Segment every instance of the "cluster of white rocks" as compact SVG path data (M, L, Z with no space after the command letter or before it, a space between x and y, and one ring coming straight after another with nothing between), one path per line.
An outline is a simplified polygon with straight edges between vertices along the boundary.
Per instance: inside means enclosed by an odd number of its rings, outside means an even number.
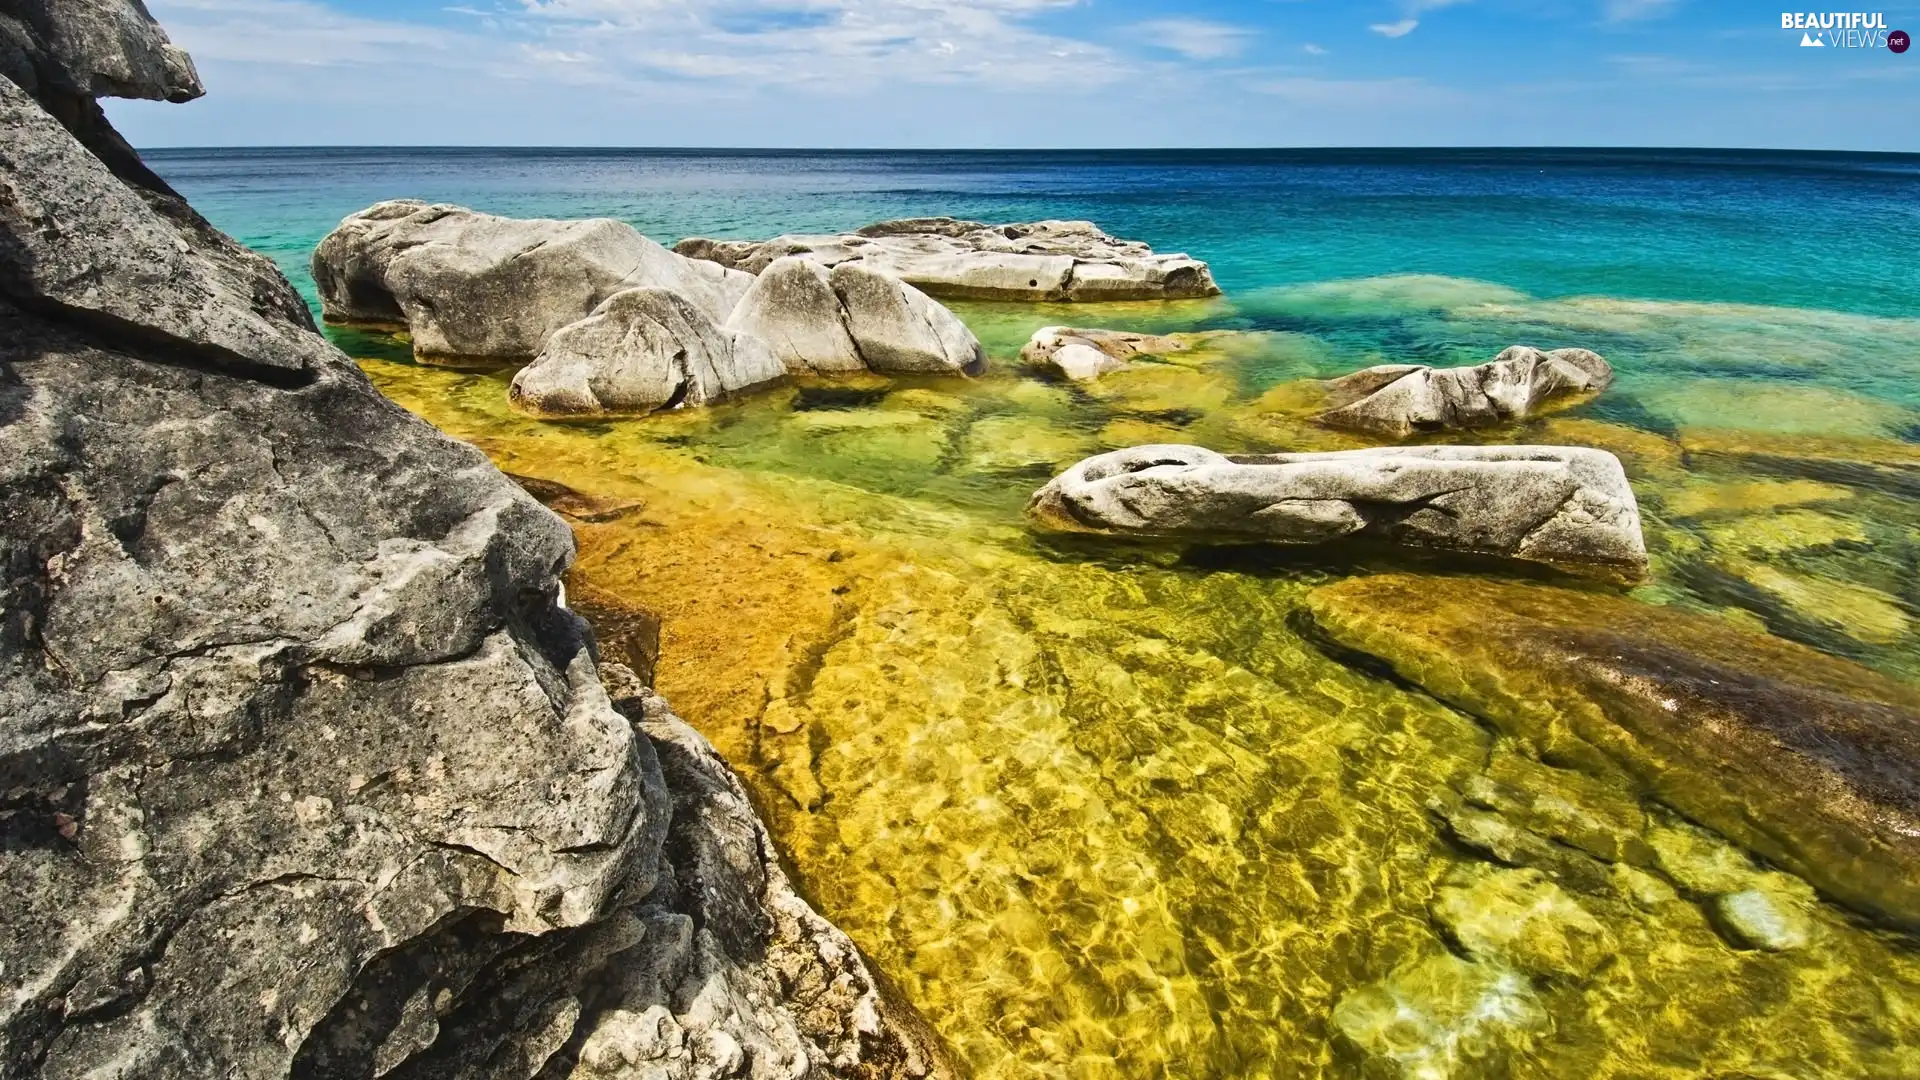
M974 374L984 370L986 352L954 314L900 279L858 264L826 268L799 260L777 260L759 276L675 254L618 220L518 220L412 200L382 202L347 218L317 247L311 264L329 322L405 330L422 362L525 362L512 385L514 404L531 413L553 416L636 413L708 403L795 374L857 371Z
M638 414L710 403L793 375L982 373L987 355L972 331L927 293L1031 300L1162 299L1218 293L1203 263L1113 238L1085 221L993 226L941 217L886 222L843 236L784 236L765 242L686 240L670 251L617 220L519 220L403 199L378 204L348 218L316 248L312 266L328 321L405 329L423 362L521 362L510 397L522 411L550 417ZM1082 461L1035 496L1034 510L1043 523L1091 531L1302 544L1366 536L1399 544L1636 569L1645 565L1636 504L1617 461L1601 451L1535 447L1423 448L1230 460L1193 447L1146 447ZM1613 378L1608 363L1591 351L1514 348L1478 367L1381 366L1330 381L1321 424L1393 436L1511 422L1565 397L1602 390ZM1080 383L1123 369L1138 359L1188 350L1194 337L1047 326L1022 351L1022 361Z
M1074 302L1200 298L1220 295L1207 264L1183 254L1157 254L1145 243L1114 238L1089 221L1055 221L994 225L945 217L883 221L848 234L787 234L763 241L737 241L688 238L675 246L678 253L756 274L785 257L799 257L831 268L854 263L899 278L939 298Z

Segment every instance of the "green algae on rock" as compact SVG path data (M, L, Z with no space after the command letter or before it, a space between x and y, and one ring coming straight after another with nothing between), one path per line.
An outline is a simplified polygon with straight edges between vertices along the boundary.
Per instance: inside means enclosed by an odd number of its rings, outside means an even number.
M1028 532L1011 472L969 470L961 452L1017 436L1156 428L1059 387L1000 375L969 381L852 379L635 423L546 424L510 413L499 378L369 361L381 389L528 477L571 516L581 553L568 588L623 655L653 656L655 621L616 602L643 597L658 625L658 684L742 771L811 898L852 935L981 1080L1411 1076L1689 1080L1702 1074L1909 1076L1920 1041L1920 961L1894 938L1856 926L1796 880L1647 804L1620 772L1556 768L1427 696L1338 660L1300 632L1303 600L1330 572L1236 555L1209 562L1157 550L1108 555ZM1811 928L1806 946L1782 952L1750 947L1713 908L1721 896L1764 887L1789 900ZM1554 898L1542 920L1517 900L1473 932L1487 956L1464 961L1441 892L1506 881L1511 897ZM1675 444L1658 436L1583 420L1656 458ZM1665 868L1717 867L1712 892L1678 885ZM1477 1002L1511 1006L1518 1023L1469 1021ZM1402 1001L1422 1019L1402 1030L1378 1006ZM1605 933L1592 935L1568 905L1585 910ZM1534 974L1494 951L1530 956Z
M1316 590L1308 603L1318 625L1341 645L1386 659L1399 675L1488 720L1541 756L1629 774L1644 792L1799 874L1842 902L1910 928L1920 927L1920 692L1848 662L1712 620L1604 595L1482 581L1446 581L1380 574Z

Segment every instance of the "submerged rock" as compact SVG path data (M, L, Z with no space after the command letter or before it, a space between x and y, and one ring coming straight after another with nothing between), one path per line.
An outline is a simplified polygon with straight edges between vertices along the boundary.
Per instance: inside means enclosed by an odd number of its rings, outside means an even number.
M1416 433L1491 426L1524 419L1551 402L1571 396L1599 392L1611 384L1614 372L1600 355L1584 349L1563 349L1546 352L1527 346L1513 346L1482 366L1438 369L1422 365L1381 365L1326 383L1331 406L1317 420L1330 426L1403 437Z
M757 274L781 258L797 256L831 267L852 262L900 278L936 297L1061 302L1177 299L1219 295L1207 264L1180 254L1156 254L1144 243L1113 238L1088 221L1052 221L994 226L948 218L922 218L881 222L847 235L785 235L759 242L687 238L674 246L677 253Z
M0 351L0 868L8 899L0 908L0 1074L9 1077L560 1077L576 1071L573 1055L626 1015L650 1016L684 1033L678 1075L922 1077L943 1068L931 1043L885 1000L858 950L792 893L738 785L700 739L630 685L610 700L588 627L557 601L574 545L568 528L468 447L381 398L353 362L325 342L279 272L219 235L123 149L97 112L76 112L48 86L105 86L83 69L39 80L85 143L9 79L0 79L0 148L9 198L1 200ZM74 41L108 10L133 71L178 67L138 3L37 7L29 23L49 41ZM57 270L87 265L96 288L76 290Z
M1309 596L1309 609L1320 628L1342 646L1384 659L1399 674L1456 706L1486 718L1533 752L1624 776L1640 791L1798 875L1837 900L1911 928L1920 922L1920 692L1850 662L1727 623L1608 595L1489 581L1379 575L1323 587ZM1666 829L1651 836L1661 867L1694 890L1718 894L1752 887L1750 872Z
M1331 1015L1335 1029L1368 1056L1410 1080L1445 1080L1473 1068L1475 1074L1498 1075L1504 1058L1529 1046L1550 1023L1548 1014L1525 975L1494 964L1472 962L1443 952L1399 968L1379 983L1356 990L1341 999Z
M1616 948L1610 934L1592 914L1538 870L1497 868L1482 864L1461 869L1440 889L1433 904L1434 916L1461 946L1477 958L1503 962L1524 971L1546 975L1586 976Z
M1788 951L1804 947L1811 938L1811 922L1794 902L1776 893L1762 889L1750 889L1718 896L1714 906L1715 923L1740 945L1775 952Z
M517 408L541 416L570 416L612 413L637 413L707 404L784 377L785 369L758 337L722 328L680 293L660 288L635 288L615 294L582 320L555 331L534 361L515 374L508 396Z
M1085 381L1125 368L1134 357L1184 351L1191 347L1185 338L1169 335L1154 335L1099 329L1081 329L1053 326L1036 331L1022 351L1021 359L1030 364L1043 366L1070 380Z
M715 323L723 323L752 282L751 276L676 255L623 223L609 219L569 221L512 219L413 200L392 200L351 215L318 244L311 262L327 321L403 329L411 334L417 359L521 362L538 355L554 331L584 318L617 292L647 285L677 291Z
M1637 507L1618 460L1601 451L1556 447L1429 447L1230 457L1192 446L1156 445L1098 455L1073 466L1034 495L1029 512L1049 526L1069 530L1218 542L1259 541L1299 545L1358 539L1572 565L1602 565L1639 573L1646 563Z

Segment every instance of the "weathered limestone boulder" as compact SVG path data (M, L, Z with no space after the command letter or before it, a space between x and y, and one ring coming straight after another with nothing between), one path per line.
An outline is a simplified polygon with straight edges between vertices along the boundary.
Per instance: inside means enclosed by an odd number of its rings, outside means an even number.
M781 258L761 271L728 320L727 328L763 339L788 371L798 374L845 374L870 370L848 328L846 310L833 288L827 268L818 263L798 258Z
M537 356L555 330L584 318L615 293L646 285L678 291L716 323L723 323L753 280L749 275L676 255L621 222L608 219L569 221L511 219L412 200L384 201L347 218L314 250L312 269L328 322L402 329L411 334L417 359L518 362Z
M1920 691L1845 660L1728 623L1604 594L1472 579L1377 575L1322 587L1308 598L1313 622L1339 646L1385 660L1397 675L1484 719L1538 756L1630 781L1641 792L1811 883L1829 897L1911 929L1920 927ZM1717 918L1733 937L1760 948L1789 948L1804 937L1791 892L1745 864L1700 859L1661 835L1653 841L1663 871L1695 892L1717 896Z
M1637 505L1618 460L1603 451L1561 447L1422 447L1229 457L1193 446L1153 445L1108 453L1081 461L1034 494L1029 512L1046 525L1066 530L1219 542L1261 541L1298 546L1358 540L1525 559L1572 567L1601 566L1637 574L1647 565Z
M1051 326L1036 331L1022 350L1021 359L1029 364L1043 367L1071 381L1088 381L1108 373L1124 369L1134 357L1157 356L1190 349L1187 338L1170 335L1155 335L1100 329L1081 329Z
M949 310L897 278L852 263L831 268L802 258L781 258L764 269L737 306L727 324L730 330L766 341L787 371L797 374L838 374L863 371L886 373L981 374L986 368L986 352L972 332Z
M1331 381L1326 386L1331 406L1316 419L1330 426L1402 437L1416 433L1490 426L1522 420L1553 401L1604 390L1613 380L1613 370L1600 355L1584 349L1563 349L1546 352L1527 346L1514 346L1500 353L1492 362L1472 367L1438 369L1422 365L1380 365Z
M677 253L757 274L782 257L800 256L830 267L852 262L900 278L935 297L1065 302L1176 299L1219 295L1207 264L1182 254L1155 254L1145 243L1116 239L1086 221L1048 221L994 226L942 217L886 221L843 235L785 235L761 242L688 238L675 245Z
M184 103L205 93L188 53L171 43L164 31L148 16L140 0L59 0L57 14L52 0L8 0L0 5L0 75L47 102L113 96Z
M888 274L859 265L834 266L828 278L845 311L848 331L868 367L876 372L977 375L985 371L986 353L979 341L956 316L921 291Z
M604 302L587 318L555 331L536 360L514 375L509 398L517 408L542 416L571 416L613 413L643 413L709 403L782 378L786 371L760 338L722 328L681 293L662 288L644 287L619 292Z
M617 709L586 625L557 602L573 543L568 528L471 449L383 400L348 358L328 346L272 264L225 240L140 165L94 109L75 112L56 86L103 86L83 68L37 74L46 100L0 80L0 401L0 1029L0 1078L369 1077L922 1076L942 1068L920 1029L883 999L857 949L795 896L726 768L658 703L620 680ZM164 38L134 2L121 7L130 69L167 70ZM40 5L28 21L48 41L75 41L101 4ZM680 1036L661 1056L644 1047L586 1058L588 1046L638 1046L621 1032L629 1014Z

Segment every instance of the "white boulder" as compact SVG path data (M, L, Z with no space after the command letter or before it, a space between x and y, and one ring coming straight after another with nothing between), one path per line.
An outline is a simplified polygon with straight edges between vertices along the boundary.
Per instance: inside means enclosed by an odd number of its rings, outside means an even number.
M646 413L708 403L781 378L786 370L763 341L751 335L723 328L704 310L676 290L644 286L614 294L587 317L553 332L537 359L517 373L510 387L510 401L519 409L542 417Z
M1570 565L1598 564L1639 572L1647 562L1636 501L1618 459L1600 450L1551 446L1381 448L1354 451L1229 457L1193 446L1151 445L1094 456L1072 467L1034 494L1029 512L1042 523L1063 530L1222 542L1264 541L1295 546L1361 539Z

